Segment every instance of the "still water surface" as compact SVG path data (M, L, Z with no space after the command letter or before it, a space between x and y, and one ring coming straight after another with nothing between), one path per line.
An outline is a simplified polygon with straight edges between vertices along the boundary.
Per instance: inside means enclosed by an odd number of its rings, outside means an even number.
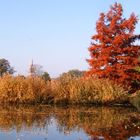
M140 140L140 114L136 111L132 109L128 108L118 108L96 107L58 107L38 106L33 107L28 107L0 107L0 140Z

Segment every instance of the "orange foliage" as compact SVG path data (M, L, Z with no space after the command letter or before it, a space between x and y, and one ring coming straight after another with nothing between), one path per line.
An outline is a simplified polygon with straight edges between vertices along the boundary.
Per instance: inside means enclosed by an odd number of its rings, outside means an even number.
M124 120L124 122L120 122L112 127L101 129L97 129L93 130L90 128L86 128L86 132L90 135L91 139L92 140L92 139L99 140L99 136L101 136L102 134L103 139L108 140L121 140L128 139L133 140L132 136L136 136L139 135L140 131L140 127L139 118L133 116L132 118L132 116L128 119Z
M92 57L86 61L90 64L90 69L87 73L87 76L89 76L101 78L108 78L115 81L119 83L123 83L126 86L131 86L133 89L140 88L140 72L136 71L135 68L140 66L140 62L138 57L140 56L140 46L135 43L136 40L140 40L140 35L135 35L134 32L136 24L139 21L133 12L128 19L124 18L123 17L123 10L121 4L115 3L111 8L107 14L101 13L100 16L99 20L97 21L96 28L97 33L91 37L93 42L89 48L89 51L91 56Z

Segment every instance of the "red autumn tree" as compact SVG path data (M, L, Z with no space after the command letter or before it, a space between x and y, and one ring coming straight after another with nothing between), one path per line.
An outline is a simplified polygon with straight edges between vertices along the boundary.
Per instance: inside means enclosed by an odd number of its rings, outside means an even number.
M91 76L101 78L108 78L117 82L125 84L126 86L130 85L132 88L136 87L140 87L140 72L136 71L135 68L140 66L140 62L139 58L140 54L140 45L136 44L136 40L140 40L140 35L135 35L134 32L136 24L138 21L137 17L133 12L128 19L124 18L123 17L123 10L121 4L115 3L110 9L108 13L105 14L103 13L100 14L100 17L96 24L96 29L97 33L96 34L92 36L92 42L90 48L89 46L89 50L91 57L91 58L87 60L90 66L90 68L88 72L87 73L88 76Z

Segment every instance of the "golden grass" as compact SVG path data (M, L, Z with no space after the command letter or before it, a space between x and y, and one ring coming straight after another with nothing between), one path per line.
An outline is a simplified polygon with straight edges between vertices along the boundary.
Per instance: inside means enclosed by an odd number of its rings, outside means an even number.
M38 77L26 77L18 76L14 77L10 75L6 75L0 78L0 103L3 104L7 103L20 104L27 104L46 103L44 104L52 103L57 104L61 103L68 104L105 104L122 103L128 100L128 96L127 91L126 91L119 85L117 85L107 79L102 80L100 79L94 79L90 78L86 79L82 78L78 78L69 76L61 77L55 80L46 82L42 78Z
M91 78L86 79L82 78L73 78L68 76L68 77L58 79L57 81L53 82L52 87L52 92L54 95L54 102L57 103L77 103L87 104L89 103L100 104L117 103L121 103L126 101L127 99L128 101L128 95L127 91L125 91L123 87L119 85L117 85L107 79L94 79L94 80Z
M14 77L10 75L6 75L0 78L0 102L3 103L43 103L47 101L50 97L50 83L46 83L45 81L38 77L32 78L34 77L29 77L25 78L20 76Z

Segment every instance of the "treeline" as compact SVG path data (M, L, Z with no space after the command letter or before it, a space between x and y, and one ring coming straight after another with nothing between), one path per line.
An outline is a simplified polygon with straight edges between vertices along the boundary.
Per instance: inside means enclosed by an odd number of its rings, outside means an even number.
M71 70L66 73L61 74L59 78L53 79L52 80L47 72L42 72L42 68L40 65L34 64L32 63L29 69L29 76L26 77L21 75L15 76L11 75L13 74L15 70L11 67L9 61L5 59L0 59L0 70L1 74L0 81L0 100L1 104L38 104L36 103L43 104L86 104L90 103L99 104L116 102L120 102L124 101L127 94L125 90L120 86L115 85L111 82L108 80L94 80L90 78L85 79L84 76L85 72L83 71L75 70Z
M71 70L62 74L57 78L53 79L52 80L47 72L43 72L41 71L41 67L39 65L31 64L29 72L29 76L17 75L18 76L11 75L13 74L15 70L11 67L9 62L7 61L9 60L2 59L1 64L0 71L1 69L0 86L0 103L3 104L60 104L64 105L69 104L77 104L88 105L86 104L107 105L128 104L129 102L129 93L131 89L127 88L127 89L122 86L124 85L118 84L108 79L102 79L90 77L85 77L85 71L75 70Z
M0 102L2 105L7 104L59 104L63 105L70 104L76 104L85 105L89 104L96 105L126 105L130 104L130 99L131 95L129 94L131 90L131 88L125 88L122 84L118 84L109 79L102 78L85 77L85 71L75 70L71 70L65 73L61 74L58 78L52 79L50 77L48 73L46 72L40 73L40 69L36 69L41 67L38 67L34 68L34 72L32 68L32 74L31 71L29 76L17 75L18 76L12 75L14 71L14 70L10 65L8 61L6 59L6 63L5 65L1 65L0 70L1 70L0 85ZM139 102L139 98L136 102L132 100L131 99L131 103L136 105L135 106L137 107L137 102ZM133 95L139 95L140 91L138 90ZM3 66L5 66L5 72L2 67ZM6 64L7 64L8 68L6 70ZM12 73L9 72L10 69L10 72L12 68Z

